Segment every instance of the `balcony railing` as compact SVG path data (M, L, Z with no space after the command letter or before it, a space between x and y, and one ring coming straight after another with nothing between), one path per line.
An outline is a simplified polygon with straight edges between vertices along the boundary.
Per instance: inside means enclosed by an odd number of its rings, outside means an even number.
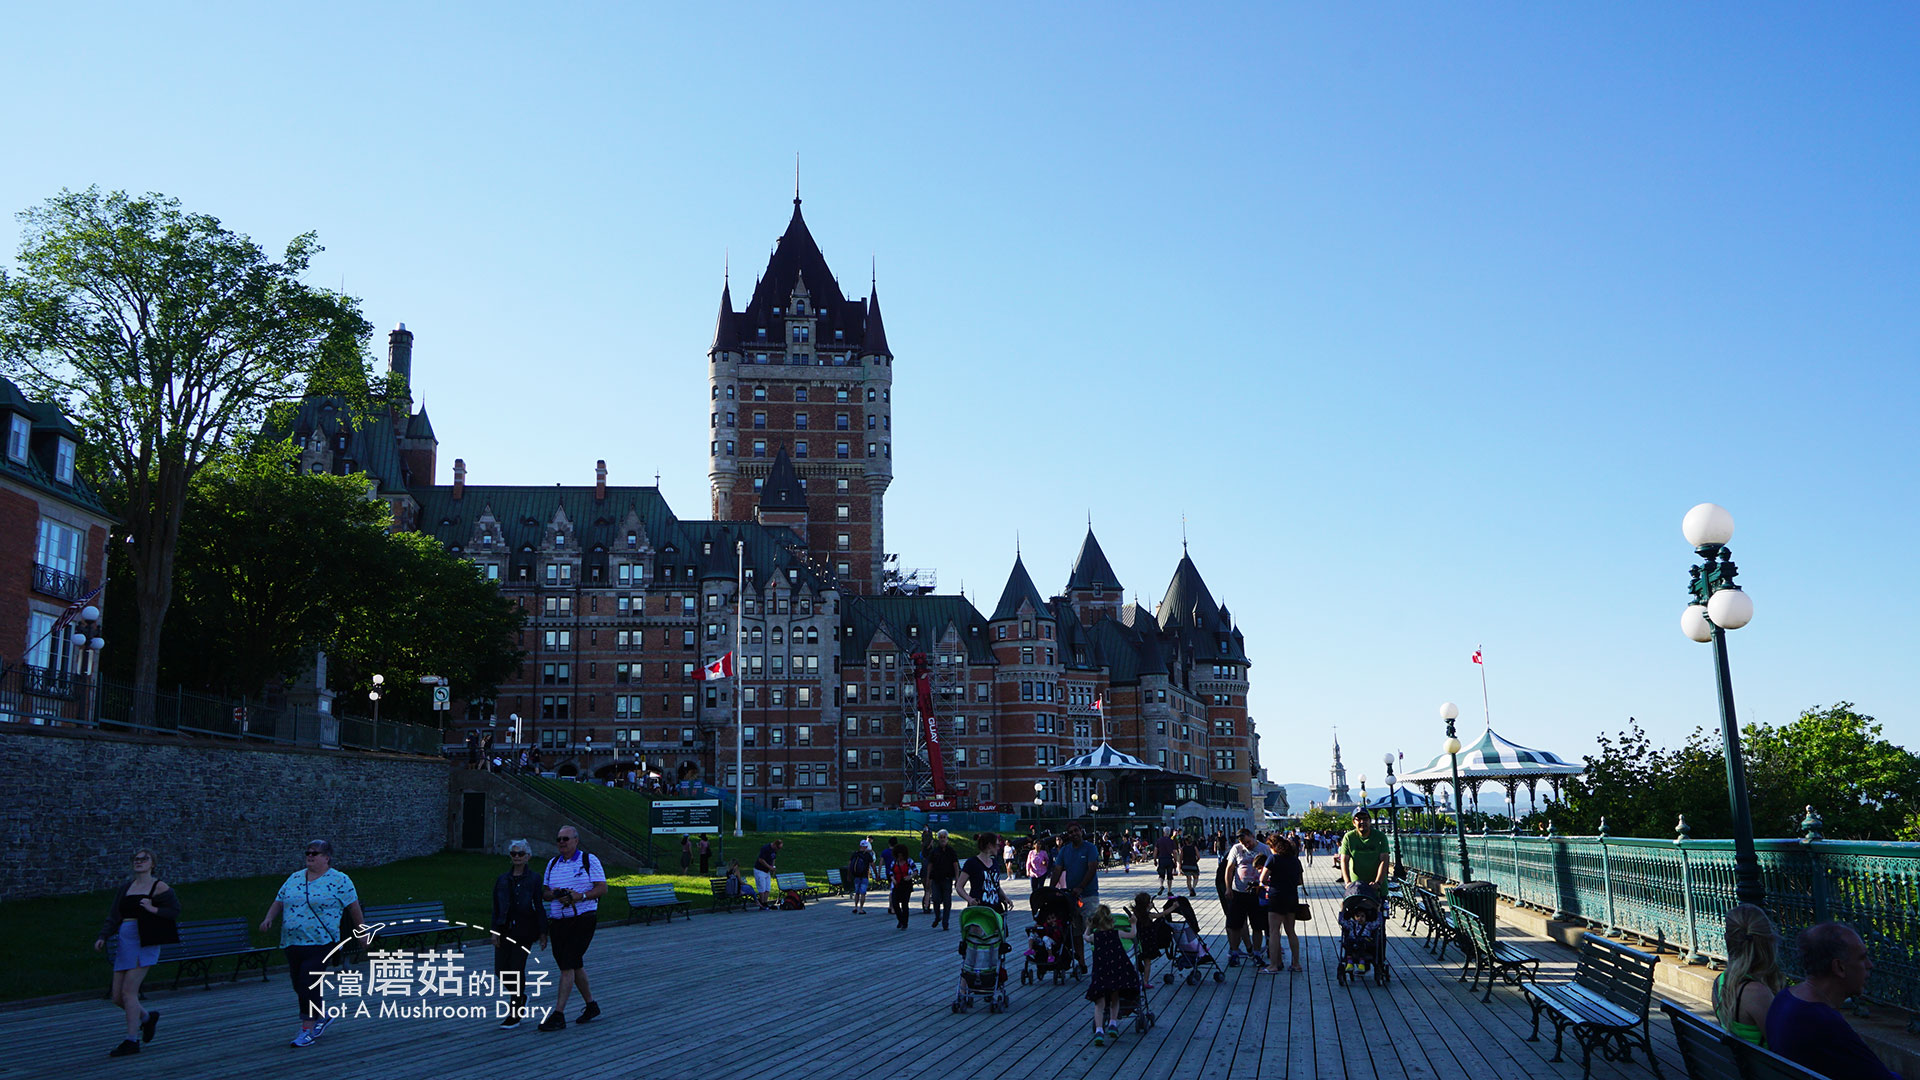
M52 567L36 563L34 567L33 587L36 592L69 600L77 599L88 594L90 583L85 577L68 573Z

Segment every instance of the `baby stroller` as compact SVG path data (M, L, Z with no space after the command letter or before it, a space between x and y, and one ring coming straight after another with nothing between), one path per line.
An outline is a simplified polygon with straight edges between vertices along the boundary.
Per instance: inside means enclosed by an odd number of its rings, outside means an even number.
M1343 985L1351 978L1357 981L1371 973L1377 985L1386 986L1390 980L1390 969L1386 952L1386 910L1373 886L1361 883L1348 883L1338 918L1341 931L1337 978Z
M957 1014L971 1009L976 1002L985 1000L991 1013L1003 1012L1011 1005L1005 989L1006 975L1004 955L1009 952L1002 915L990 905L976 905L966 908L961 915L961 939L960 952L962 960L958 995L951 1005L951 1011Z
M1199 985L1203 968L1211 968L1213 981L1224 982L1225 975L1205 944L1204 939L1191 919L1170 913L1166 920L1171 936L1170 947L1165 951L1172 969L1163 975L1163 983L1171 985L1182 972L1188 986Z
M1137 990L1121 992L1118 996L1118 1016L1113 1019L1124 1020L1131 1016L1136 1031L1144 1033L1154 1025L1155 1017L1150 1007L1147 995L1148 988L1143 982ZM1115 930L1126 931L1131 930L1131 916L1123 910L1113 912ZM1122 945L1132 963L1138 964L1139 941L1122 937Z
M1055 985L1063 984L1070 971L1078 979L1080 973L1075 966L1075 948L1079 931L1075 928L1077 904L1072 895L1064 890L1041 887L1034 890L1033 904L1036 922L1027 929L1027 945L1021 975L1022 985L1037 983L1051 975Z

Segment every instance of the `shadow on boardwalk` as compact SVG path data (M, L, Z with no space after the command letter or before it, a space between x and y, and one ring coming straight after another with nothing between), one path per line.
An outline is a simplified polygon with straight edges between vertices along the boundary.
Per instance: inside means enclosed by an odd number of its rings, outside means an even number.
M1019 948L1009 957L1011 1012L950 1014L957 976L954 935L931 929L915 898L911 928L898 932L877 893L870 916L850 915L847 900L823 900L804 911L713 915L649 926L602 928L587 959L602 1018L558 1033L496 1029L496 1019L344 1019L309 1049L287 1046L298 1021L287 979L151 995L148 1006L164 1012L157 1039L130 1062L105 1057L123 1031L120 1012L104 1000L34 1007L0 1014L0 1077L162 1076L312 1078L317 1080L538 1075L693 1080L732 1075L829 1077L845 1074L909 1078L1199 1080L1294 1078L1442 1078L1446 1080L1521 1080L1580 1076L1577 1058L1551 1065L1552 1042L1526 1043L1530 1015L1516 990L1500 988L1485 1006L1394 923L1390 948L1396 974L1390 987L1338 985L1334 977L1336 887L1325 859L1307 872L1313 919L1304 926L1307 972L1260 976L1251 965L1227 969L1226 982L1153 988L1154 1028L1095 1048L1082 984L1019 986ZM1154 883L1149 871L1102 876L1102 898L1118 903ZM1570 977L1572 955L1547 941L1513 938L1545 959L1545 978ZM1225 964L1219 904L1205 890L1195 901L1211 946ZM1685 1076L1669 1030L1656 1022L1655 1041L1668 1076ZM1651 1077L1644 1061L1594 1064L1595 1078ZM1027 924L1024 886L1015 885L1014 935ZM466 953L473 971L491 968L489 947Z

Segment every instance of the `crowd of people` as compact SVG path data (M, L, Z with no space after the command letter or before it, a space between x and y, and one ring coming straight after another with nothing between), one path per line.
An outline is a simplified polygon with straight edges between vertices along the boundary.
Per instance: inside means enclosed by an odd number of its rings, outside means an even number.
M1294 830L1196 836L1172 830L1093 834L1075 821L1059 836L1035 832L1010 842L992 831L976 835L974 855L961 859L947 830L923 830L916 861L905 837L861 839L845 864L853 914L864 914L871 886L885 887L897 929L907 930L916 884L932 930L950 930L955 895L963 907L987 906L1004 915L1013 907L1002 882L1025 877L1035 902L1048 893L1071 898L1073 969L1087 973L1096 1044L1118 1038L1124 1001L1151 983L1154 963L1169 949L1174 923L1197 930L1193 908L1201 851L1217 854L1216 889L1225 919L1230 965L1260 960L1259 974L1302 971L1303 863L1315 849L1336 846L1330 837ZM1727 968L1713 984L1713 1014L1726 1031L1828 1077L1898 1080L1853 1029L1841 1009L1863 990L1874 965L1862 936L1844 923L1820 923L1801 931L1795 944L1806 977L1791 984L1779 966L1779 933L1764 909L1743 903L1727 912L1725 930ZM571 824L556 831L557 854L535 872L530 842L514 839L492 894L494 975L511 994L500 1028L515 1029L529 1016L526 965L533 950L550 950L559 981L554 1003L537 1025L542 1032L564 1030L568 1003L576 992L582 1004L572 1023L589 1023L602 1013L590 987L584 959L596 931L598 901L608 890L606 869L597 857L580 850L578 832ZM348 936L368 934L354 881L332 866L333 845L317 839L304 848L304 866L281 882L259 928L278 931L299 1013L293 1047L310 1047L331 1025L320 974ZM161 1015L140 1002L141 983L167 944L178 943L181 904L147 848L133 852L130 878L115 896L93 947L113 952L112 999L125 1020L124 1036L109 1056L131 1056L154 1039ZM1392 869L1388 843L1363 809L1337 843L1340 881L1384 890ZM727 864L728 888L761 904L772 899L783 840L774 839L759 849L748 880L735 860ZM1158 889L1137 892L1125 906L1101 898L1101 871L1116 864L1124 871L1136 860L1154 865ZM682 869L698 857L704 875L710 855L709 837L683 839Z

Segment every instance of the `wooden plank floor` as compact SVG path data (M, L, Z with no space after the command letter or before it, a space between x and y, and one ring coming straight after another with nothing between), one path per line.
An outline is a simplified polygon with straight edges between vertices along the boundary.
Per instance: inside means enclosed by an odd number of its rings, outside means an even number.
M1550 1039L1525 1043L1530 1014L1517 990L1497 988L1488 1006L1393 922L1390 940L1391 986L1337 984L1337 889L1326 859L1307 871L1313 919L1302 927L1306 972L1260 976L1251 965L1226 969L1223 924L1208 866L1195 907L1227 979L1150 990L1155 1027L1096 1048L1083 984L1021 986L1017 967L1027 916L1024 885L1014 885L1009 1013L949 1013L957 982L956 932L933 931L915 896L911 928L898 932L877 892L866 916L851 915L846 899L821 900L803 911L700 916L663 925L601 928L588 955L588 970L603 1017L560 1033L496 1030L495 1020L347 1018L309 1049L290 1048L297 1010L287 979L150 993L148 1006L163 1013L158 1038L130 1063L105 1057L122 1032L119 1011L103 1000L0 1011L0 1077L163 1075L205 1077L409 1078L520 1075L701 1080L738 1074L831 1077L843 1074L981 1080L1238 1080L1242 1078L1480 1080L1531 1080L1580 1076L1576 1053L1555 1066ZM1553 943L1519 936L1502 936L1542 957L1544 978L1570 978L1573 955ZM1155 883L1145 869L1102 876L1102 898L1116 903ZM1669 1029L1657 1014L1653 1029L1661 1065L1672 1078L1686 1075ZM1621 1065L1597 1061L1592 1075L1607 1080L1652 1076L1643 1060ZM467 952L475 970L490 966L490 948Z

